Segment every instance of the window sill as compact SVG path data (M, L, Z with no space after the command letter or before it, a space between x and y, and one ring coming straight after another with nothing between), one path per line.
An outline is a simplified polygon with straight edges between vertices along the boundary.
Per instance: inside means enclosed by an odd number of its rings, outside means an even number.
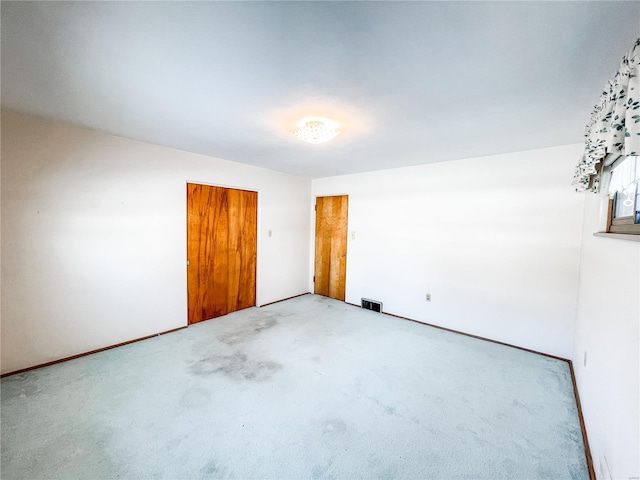
M603 232L597 232L592 235L597 237L601 237L615 239L624 240L629 241L640 242L640 235L630 234L609 233Z

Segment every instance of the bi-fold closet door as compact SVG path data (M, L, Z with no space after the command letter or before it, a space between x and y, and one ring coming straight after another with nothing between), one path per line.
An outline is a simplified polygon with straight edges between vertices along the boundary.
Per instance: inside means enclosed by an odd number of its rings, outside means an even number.
M254 306L256 302L257 203L257 192L220 187L187 183L187 253L188 323L191 324L224 315L231 312Z

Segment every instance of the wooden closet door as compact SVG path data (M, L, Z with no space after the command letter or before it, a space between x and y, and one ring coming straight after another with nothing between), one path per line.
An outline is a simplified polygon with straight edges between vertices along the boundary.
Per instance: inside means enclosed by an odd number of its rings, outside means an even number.
M224 315L233 311L255 305L255 285L257 206L257 193L218 187L194 184L187 184L187 249L188 271L187 276L188 298L188 323L190 324Z
M229 256L228 271L229 269L227 300L229 312L244 309L255 305L257 225L257 192L246 191L229 189L229 230Z
M314 293L345 301L346 273L347 226L348 206L348 196L320 197L316 198L316 225Z

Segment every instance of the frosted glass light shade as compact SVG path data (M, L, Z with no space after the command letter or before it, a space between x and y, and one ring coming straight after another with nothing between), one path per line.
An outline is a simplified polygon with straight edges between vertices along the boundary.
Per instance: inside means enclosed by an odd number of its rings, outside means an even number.
M320 144L332 139L340 133L338 130L321 121L315 120L305 122L300 128L294 131L296 137L304 141L315 144Z

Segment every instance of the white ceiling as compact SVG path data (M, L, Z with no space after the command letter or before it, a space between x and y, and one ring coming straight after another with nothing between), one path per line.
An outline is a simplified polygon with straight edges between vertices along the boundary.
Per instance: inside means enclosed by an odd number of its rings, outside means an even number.
M1 2L2 106L125 137L314 178L582 142L584 127L605 81L613 76L622 57L640 34L640 2L88 2ZM342 123L342 134L324 145L305 144L291 134L300 117L326 116Z

